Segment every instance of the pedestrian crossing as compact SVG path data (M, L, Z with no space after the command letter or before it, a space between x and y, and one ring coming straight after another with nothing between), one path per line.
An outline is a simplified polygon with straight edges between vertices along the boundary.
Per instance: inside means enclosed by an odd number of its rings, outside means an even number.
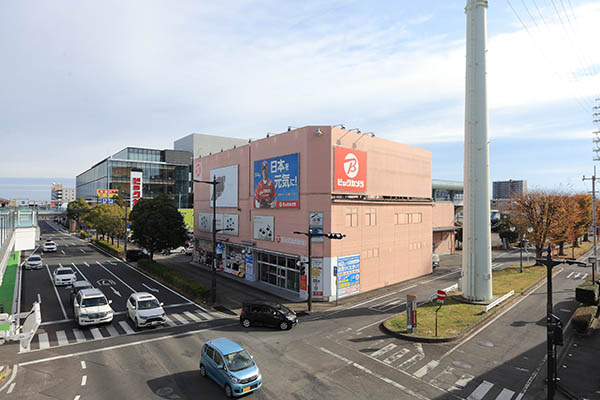
M135 325L130 319L120 320L114 319L110 324L102 325L93 325L89 327L79 327L39 333L34 336L28 349L20 347L20 353L45 349L107 338L129 335L148 330L148 328L135 329ZM184 311L176 313L170 313L166 315L166 323L162 326L158 326L154 329L159 329L196 323L208 322L217 318L216 316L203 310L195 310L193 311Z
M437 360L426 360L425 352L421 343L408 344L404 342L388 343L378 342L380 348L373 348L368 352L361 352L373 359L397 370L423 380L442 390L453 393L466 400L516 400L520 398L514 391L480 378L464 373L464 369L447 366L443 369Z

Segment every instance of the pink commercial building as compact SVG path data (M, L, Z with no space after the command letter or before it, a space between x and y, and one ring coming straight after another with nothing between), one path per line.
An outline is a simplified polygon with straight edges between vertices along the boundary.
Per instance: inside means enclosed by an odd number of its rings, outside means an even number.
M251 142L246 145L196 159L194 163L194 178L204 180L217 179L221 184L217 185L217 260L220 270L289 298L306 299L307 292L307 271L301 266L308 256L307 237L293 232L337 232L347 235L340 241L313 237L312 252L313 299L327 301L379 288L431 273L433 240L434 214L440 214L440 227L452 223L453 209L441 206L435 213L431 195L431 151L331 126L309 126ZM212 185L194 183L195 234L201 262L210 262L212 255Z

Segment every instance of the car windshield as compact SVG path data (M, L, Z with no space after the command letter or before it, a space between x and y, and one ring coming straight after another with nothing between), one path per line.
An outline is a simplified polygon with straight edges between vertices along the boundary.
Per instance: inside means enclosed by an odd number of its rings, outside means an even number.
M272 306L279 311L285 314L292 313L294 312L292 311L288 308L287 307L280 304L276 304Z
M56 244L53 242L49 242L51 241L45 243L45 245L47 245L52 246Z
M250 367L254 365L254 362L251 357L246 350L241 350L241 351L233 353L228 354L224 356L228 369L233 372L239 371Z
M31 256L33 257L29 257L29 261L41 261L41 257L37 256Z
M81 308L82 307L90 307L107 305L107 301L105 297L94 297L92 298L86 298L82 300Z
M159 302L155 299L152 299L148 300L142 300L138 301L138 309L143 310L151 309L160 307L160 306Z
M71 270L65 269L63 270L57 270L57 274L60 275L73 274L73 271Z

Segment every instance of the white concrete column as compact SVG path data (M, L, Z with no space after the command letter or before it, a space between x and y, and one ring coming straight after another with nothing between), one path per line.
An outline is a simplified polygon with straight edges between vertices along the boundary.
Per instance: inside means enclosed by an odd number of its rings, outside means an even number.
M475 301L489 301L492 297L491 257L489 158L487 103L486 66L486 12L489 2L485 0L468 0L465 10L467 18L466 85L464 163L464 207L463 230L462 287L464 298Z

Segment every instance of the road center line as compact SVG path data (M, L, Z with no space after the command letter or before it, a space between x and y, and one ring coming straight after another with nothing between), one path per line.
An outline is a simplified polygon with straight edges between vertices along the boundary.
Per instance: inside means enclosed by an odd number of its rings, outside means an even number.
M82 377L81 386L85 386L87 382L87 375L83 375Z
M57 289L52 279L52 276L49 269L48 265L46 263L46 268L52 285L62 311L64 318L64 319L68 319L66 312L61 300Z
M86 363L85 361L81 361L81 367L82 369L86 369Z

